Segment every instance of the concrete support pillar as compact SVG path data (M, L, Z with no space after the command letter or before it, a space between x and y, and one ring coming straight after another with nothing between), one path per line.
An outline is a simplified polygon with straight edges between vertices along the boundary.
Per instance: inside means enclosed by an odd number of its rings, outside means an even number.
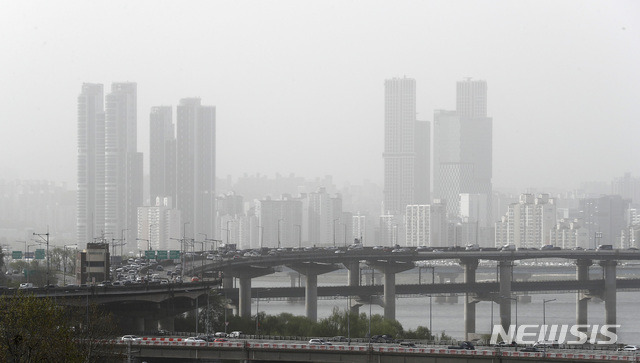
M512 261L499 261L499 291L500 313L500 319L503 330L508 331L509 327L511 324L511 286L513 267Z
M466 293L465 296L464 315L465 333L465 339L468 340L474 339L470 336L475 334L476 330L476 302L474 294ZM464 270L464 283L473 284L476 282L476 272L478 265L478 259L461 260Z
M287 266L305 276L305 309L307 318L313 321L317 321L317 283L318 275L337 270L337 266L332 264L312 263L303 263L290 265Z
M584 292L578 291L576 299L576 324L581 325L588 324L588 304L589 298L585 296ZM592 264L592 260L576 260L576 277L578 282L583 282L589 280L589 268ZM586 331L586 328L581 328L580 330Z
M601 261L600 263L604 271L604 279L605 285L603 294L605 305L605 324L610 325L616 325L616 269L617 261ZM616 328L610 328L609 331L616 333Z
M308 273L306 276L305 301L305 309L306 317L311 320L315 322L317 321L317 282L318 274Z
M223 288L228 289L233 288L233 277L231 276L225 276L224 278L223 276L222 282Z
M161 319L158 321L158 325L159 329L165 330L171 332L175 331L175 318L173 317L168 317Z
M395 276L395 272L388 268L384 273L384 318L388 320L395 320L395 308L396 306L395 301L396 295Z
M137 332L139 334L143 334L145 327L144 321L145 319L141 317L134 317L130 320L132 327L133 325L133 331Z
M251 277L239 277L239 299L238 308L240 317L251 317Z
M351 287L355 287L359 286L360 282L360 268L359 263L360 262L356 261L352 262L345 266L348 271L348 285ZM359 315L359 305L349 305L350 313L351 314Z
M151 318L145 318L144 321L144 330L145 334L148 333L152 333L157 331L158 329L158 320Z

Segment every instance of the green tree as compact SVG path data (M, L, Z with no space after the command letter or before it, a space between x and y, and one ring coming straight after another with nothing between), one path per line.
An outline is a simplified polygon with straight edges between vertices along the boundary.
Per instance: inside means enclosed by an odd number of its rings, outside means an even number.
M14 296L0 296L0 348L0 360L7 362L83 362L82 357L75 342L73 333L62 308L56 305L52 300L45 298L37 298L32 295L18 294Z

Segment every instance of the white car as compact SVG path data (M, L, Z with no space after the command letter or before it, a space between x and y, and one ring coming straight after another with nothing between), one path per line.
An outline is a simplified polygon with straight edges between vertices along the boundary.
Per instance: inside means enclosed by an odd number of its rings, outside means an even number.
M189 337L185 339L184 342L206 342L205 340L197 337Z
M135 335L124 335L121 339L121 341L126 342L128 341L133 342L139 342L143 339L142 338Z
M625 345L622 350L625 351L638 351L638 346L634 345Z
M315 339L310 339L309 342L310 345L332 345L331 343L327 342L322 339L318 339L314 338Z

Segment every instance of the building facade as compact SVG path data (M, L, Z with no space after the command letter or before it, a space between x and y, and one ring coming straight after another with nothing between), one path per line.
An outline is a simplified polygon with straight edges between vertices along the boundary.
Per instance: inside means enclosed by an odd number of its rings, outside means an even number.
M214 106L202 106L200 98L184 98L177 107L177 140L176 179L177 195L176 206L181 212L185 230L184 235L189 238L194 238L199 232L213 237L216 232L215 201L216 133L216 111Z
M385 141L383 157L384 161L384 214L402 215L406 205L414 203L415 197L416 161L415 139L416 117L416 84L414 79L404 77L385 80L385 113L384 117L385 131Z
M150 148L149 157L150 185L149 189L151 205L153 205L157 198L170 197L172 201L176 201L176 147L175 124L173 123L172 106L159 106L151 108L150 117Z
M519 202L509 205L507 213L502 217L501 221L497 222L495 228L495 246L502 246L508 244L513 244L520 248L540 248L545 245L551 244L550 230L557 226L557 213L554 199L550 198L548 194L540 194L536 196L532 194L521 194Z
M104 229L104 195L105 175L104 164L105 160L104 93L102 84L83 83L78 100L77 116L78 120L77 129L78 152L77 167L77 224L76 241L79 246L84 246L100 234Z

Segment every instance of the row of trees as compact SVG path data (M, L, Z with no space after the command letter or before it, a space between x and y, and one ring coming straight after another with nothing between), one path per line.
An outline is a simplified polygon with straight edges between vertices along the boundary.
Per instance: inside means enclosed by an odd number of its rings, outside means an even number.
M350 313L345 309L334 308L330 316L315 322L303 316L298 316L288 313L282 313L278 315L268 315L263 312L259 312L257 322L255 316L243 318L224 313L226 303L225 298L214 293L209 296L209 306L201 309L198 315L198 328L199 332L232 331L242 331L246 334L256 334L276 336L318 336L322 337L343 336L350 336L354 338L364 338L368 336L370 327L371 335L389 334L397 338L404 339L435 340L434 336L427 327L420 326L413 330L404 330L402 326L398 321L384 319L383 315L375 314L370 317L365 313L355 314ZM179 331L196 331L195 314L188 314L175 320L175 329ZM225 321L229 323L225 330Z

